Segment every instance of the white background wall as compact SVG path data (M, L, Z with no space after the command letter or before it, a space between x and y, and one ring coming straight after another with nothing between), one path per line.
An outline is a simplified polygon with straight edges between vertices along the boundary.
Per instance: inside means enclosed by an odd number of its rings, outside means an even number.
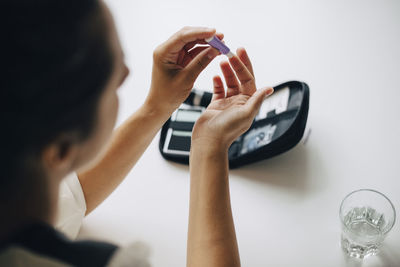
M232 48L245 47L252 58L258 86L274 85L293 79L307 82L310 86L311 96L308 126L313 130L306 145L300 144L289 152L270 160L250 165L231 172L231 195L242 266L355 266L355 262L348 262L343 256L339 245L340 229L338 210L342 198L349 192L359 188L373 188L386 194L400 213L400 104L400 1L345 0L331 1L305 0L300 1L220 0L186 1L182 0L156 1L108 0L108 4L112 10L132 74L120 90L120 112L118 122L122 122L141 105L147 93L150 82L153 49L184 25L211 26L224 33L226 43ZM120 187L95 211L86 220L79 237L107 240L121 245L140 240L151 246L153 266L184 266L186 259L186 241L189 193L189 180L188 167L165 161L158 152L158 135L144 155ZM400 259L400 222L397 223L385 242L385 252L381 257L368 260L371 266L398 266ZM195 84L199 89L212 90L211 77L219 72L218 62L225 58L220 57L203 72Z

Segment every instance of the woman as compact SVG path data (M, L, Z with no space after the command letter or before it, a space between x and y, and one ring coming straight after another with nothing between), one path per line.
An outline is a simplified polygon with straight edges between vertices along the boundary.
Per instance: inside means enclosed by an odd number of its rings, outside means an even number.
M1 160L3 169L0 182L0 210L2 215L0 231L0 266L11 266L139 266L144 261L127 256L133 254L108 243L69 240L53 228L61 220L68 220L68 214L62 208L58 215L59 185L70 187L83 216L98 206L120 183L142 154L163 124L188 95L198 75L220 53L212 47L195 47L196 44L205 44L204 40L216 34L221 40L224 36L208 28L184 27L154 51L151 88L143 105L120 127L112 133L118 109L117 90L128 74L111 14L103 2L94 0L40 1L15 0L1 3L1 25L4 38L0 45L4 52L1 88L2 109L1 116ZM230 206L227 151L231 143L248 129L264 98L273 92L272 88L256 89L251 63L244 49L239 49L236 56L220 64L227 86L226 92L220 76L214 77L214 93L212 102L196 123L193 130L190 163L191 186L187 262L187 266L239 266L240 262ZM76 235L78 229L74 228L71 235Z

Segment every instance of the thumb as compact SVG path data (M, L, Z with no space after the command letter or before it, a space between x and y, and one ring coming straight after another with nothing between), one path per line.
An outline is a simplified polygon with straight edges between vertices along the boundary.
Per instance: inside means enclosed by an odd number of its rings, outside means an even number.
M210 47L211 48L206 49L194 57L181 73L184 75L188 82L192 83L196 80L199 75L219 53L219 51L215 49Z
M270 87L266 87L256 91L249 99L246 104L246 108L249 113L254 117L260 108L261 105L264 99L269 96L274 92L274 89Z

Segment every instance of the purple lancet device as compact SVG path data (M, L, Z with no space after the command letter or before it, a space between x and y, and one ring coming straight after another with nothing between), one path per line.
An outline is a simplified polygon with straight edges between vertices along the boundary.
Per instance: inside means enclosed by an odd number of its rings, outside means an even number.
M227 56L229 58L233 57L234 55L230 50L218 37L214 35L215 36L208 38L204 40L213 47L217 49L223 54Z

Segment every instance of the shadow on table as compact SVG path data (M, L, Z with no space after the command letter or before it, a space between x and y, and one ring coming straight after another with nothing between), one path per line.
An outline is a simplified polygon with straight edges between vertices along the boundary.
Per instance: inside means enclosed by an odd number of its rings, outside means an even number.
M345 259L345 263L346 263L345 267L396 267L400 266L400 254L392 249L388 246L384 244L383 244L380 251L378 255L368 257L363 260L352 258L343 253L343 255Z
M242 167L238 169L232 170L232 173L238 176L258 182L278 187L281 187L299 194L307 194L311 190L315 190L323 185L323 179L315 179L311 182L311 175L318 175L323 169L323 165L318 156L318 151L311 151L311 148L301 143L291 150L279 156ZM310 168L315 168L311 174Z
M324 182L322 178L324 167L316 150L311 150L311 148L300 142L298 145L289 151L281 155L272 158L247 165L231 170L230 173L237 176L257 182L263 183L293 191L299 194L307 194L311 190L317 190L322 186ZM171 162L167 163L175 168L176 168L189 173L189 168L187 165ZM318 176L314 181L311 181L311 175ZM312 172L310 172L310 168L314 168Z
M167 164L175 168L185 172L189 173L190 169L189 171L189 165L178 163L171 161L168 160L164 162L168 163Z

